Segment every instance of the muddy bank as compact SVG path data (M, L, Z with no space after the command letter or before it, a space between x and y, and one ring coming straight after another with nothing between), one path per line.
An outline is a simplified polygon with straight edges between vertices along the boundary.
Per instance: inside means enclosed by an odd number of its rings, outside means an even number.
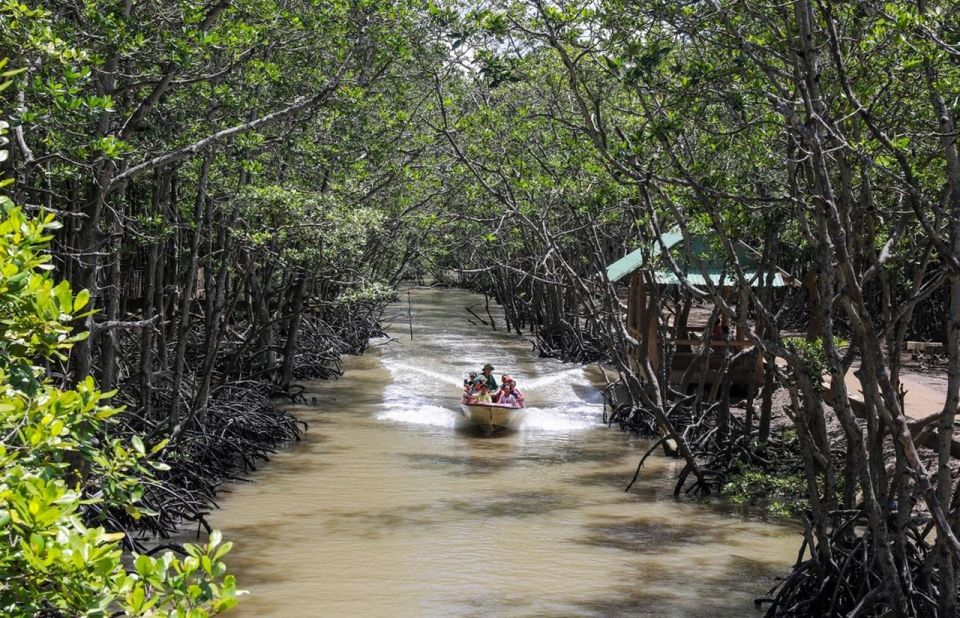
M219 363L215 384L211 387L208 401L176 429L168 446L156 456L156 462L166 469L157 472L157 482L147 486L141 503L156 516L134 519L125 513L91 512L90 517L108 521L112 528L126 533L131 547L143 549L145 543L155 544L171 537L181 538L178 531L181 527L210 532L209 517L218 506L218 495L224 483L245 479L286 445L302 439L309 422L298 417L289 404L306 402L303 386L296 384L286 389L277 384L274 375L256 371L240 346L233 358L227 352ZM343 375L341 364L344 356L364 353L371 338L382 335L379 319L383 309L382 304L361 311L326 311L322 313L307 313L301 320L298 346L293 353L292 375L300 380L332 379ZM165 436L166 418L145 414L137 404L137 394L128 390L119 392L116 400L129 406L122 419L122 430L141 433L148 448ZM187 361L188 368L199 371L203 358L195 356ZM170 404L169 397L154 400L155 407L161 410Z

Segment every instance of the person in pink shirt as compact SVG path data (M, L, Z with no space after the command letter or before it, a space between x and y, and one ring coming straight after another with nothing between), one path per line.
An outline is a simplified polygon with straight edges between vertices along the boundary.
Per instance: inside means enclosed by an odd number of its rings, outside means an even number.
M513 391L511 385L507 383L502 385L499 394L497 401L498 404L515 406L519 407L519 403L516 396Z
M509 390L515 401L511 402L523 408L525 398L522 392L516 387L516 383L510 375L504 374L501 378L501 387L494 396L494 401L500 403L507 403L500 399L503 395L505 391L505 387L509 386Z

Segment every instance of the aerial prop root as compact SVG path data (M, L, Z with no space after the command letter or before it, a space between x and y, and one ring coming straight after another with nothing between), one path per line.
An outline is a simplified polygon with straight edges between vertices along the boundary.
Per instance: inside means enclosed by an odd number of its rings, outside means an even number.
M777 583L766 596L755 600L758 609L768 604L765 618L812 616L882 616L889 612L882 574L867 527L867 517L861 509L831 512L834 523L829 534L830 554L827 563L814 557L802 559L807 549L815 556L819 552L806 538L792 572ZM903 547L903 561L899 569L904 596L907 600L909 615L924 618L935 618L938 614L938 588L942 583L936 570L928 567L935 548L924 539L931 526L919 518L913 518L906 526Z

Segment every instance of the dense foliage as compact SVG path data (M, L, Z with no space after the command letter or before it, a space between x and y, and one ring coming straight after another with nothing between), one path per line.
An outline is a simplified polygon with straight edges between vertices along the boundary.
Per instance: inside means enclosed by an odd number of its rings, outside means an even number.
M70 320L82 317L90 296L84 292L74 295L68 283L54 281L50 271L50 256L43 251L58 225L50 214L31 220L5 196L0 196L0 312L4 317L0 331L0 493L0 611L9 616L63 615L108 616L120 611L127 615L207 616L234 605L236 585L220 560L231 548L214 532L206 547L186 546L186 558L177 558L170 550L157 557L141 554L133 556L133 569L128 570L122 560L123 533L108 531L93 513L119 507L135 517L150 516L140 502L144 482L153 477L153 468L164 467L152 457L166 445L162 441L148 452L139 436L128 442L114 436L110 428L120 410L107 404L111 394L100 392L89 376L70 389L60 388L38 364L63 357L82 335L71 335Z
M812 552L778 591L768 611L776 615L953 615L957 608L959 495L949 469L960 382L960 164L955 117L960 83L956 3L806 2L766 5L749 2L499 1L455 4L444 16L451 48L463 50L450 64L474 66L478 80L466 82L452 69L439 94L442 135L470 184L468 211L497 236L466 257L471 270L494 271L494 280L482 285L536 325L560 325L541 347L577 358L588 333L617 365L630 400L613 418L669 442L686 461L676 489L709 493L733 479L735 493L753 477L762 486L778 466L767 457L789 456L771 435L771 395L778 384L787 390L786 413L800 443L789 475L802 471L808 497L806 545ZM758 427L749 392L745 416L735 416L728 388L679 390L662 368L671 366L676 319L690 300L717 307L710 319L735 323L766 362ZM652 297L661 362L625 356L630 338L604 267L633 247L651 247L672 227L686 239L670 268L681 285ZM947 398L941 413L919 425L900 394L904 340L910 336L932 336L947 343ZM801 290L775 293L750 281L736 251L742 240L805 285ZM727 262L727 285L690 283L680 262L699 272L691 239L705 236Z
M10 320L2 356L4 387L23 392L3 401L4 535L2 606L14 615L202 614L231 606L235 586L219 560L228 547L211 531L209 546L153 557L144 553L156 538L169 536L186 520L203 525L221 481L252 469L278 445L298 437L303 426L279 407L275 394L289 392L292 380L338 374L339 354L363 350L414 250L393 238L421 188L405 182L426 145L416 143L407 69L415 56L412 10L404 3L222 1L165 3L91 2L4 3L0 8L0 47L7 56L3 116L11 127L10 148L0 160L13 201L4 203L4 270L4 320ZM50 267L67 280L53 284ZM96 382L112 394L109 407Z
M137 486L122 486L82 512L120 529L163 536L184 520L202 520L221 479L247 469L301 429L269 396L291 391L293 380L336 374L339 353L363 351L398 280L428 274L485 292L504 305L510 330L530 333L541 353L579 360L606 359L617 369L627 398L613 418L623 426L647 432L685 460L676 492L747 494L751 484L774 494L806 488L805 555L769 605L771 615L953 615L957 608L960 496L950 472L955 414L960 398L960 164L956 119L960 94L960 7L950 2L887 3L792 0L788 3L536 0L435 1L195 0L156 3L41 0L0 4L0 49L10 57L5 116L12 127L11 156L2 163L14 201L29 212L56 213L63 227L52 231L52 260L83 300L48 323L19 325L47 335L51 348L6 351L8 381L29 389L41 365L50 388L90 389L91 374L127 408L88 434L120 440L136 475L153 474L140 499L152 514L126 513ZM737 325L751 343L740 358L763 359L763 387L747 393L745 415L733 413L728 385L674 384L669 375L677 319L693 304L712 309L704 339L718 320ZM633 248L650 248L670 228L685 237L669 266L680 284L649 299L663 363L631 357L621 289L607 278L606 266ZM918 335L946 342L947 399L942 411L924 424L911 423L900 391L904 341ZM740 240L804 285L788 292L754 284L738 260ZM725 285L691 283L687 275L700 269L690 239L703 236L727 266ZM790 441L772 427L773 393L782 387L782 413ZM47 293L61 311L69 291ZM149 436L141 456L132 435ZM177 448L150 453L167 439Z

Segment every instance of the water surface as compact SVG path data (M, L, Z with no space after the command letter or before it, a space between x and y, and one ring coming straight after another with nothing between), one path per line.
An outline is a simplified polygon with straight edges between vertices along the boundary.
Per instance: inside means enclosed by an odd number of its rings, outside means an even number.
M649 458L641 478L629 494L623 491L647 442L602 425L600 396L584 367L537 358L524 338L490 331L463 309L470 304L482 308L482 299L463 291L418 289L411 291L414 338L404 316L387 328L395 340L345 362L341 380L309 384L309 404L292 410L311 425L305 439L263 466L251 483L232 486L211 521L236 545L227 562L248 594L229 616L646 616L652 617L757 616L751 600L764 594L795 558L800 538L794 528L723 513L710 506L671 497L677 462L663 457ZM486 362L512 374L526 394L529 410L520 432L480 437L458 427L456 408L463 375ZM407 310L405 298L393 313Z

